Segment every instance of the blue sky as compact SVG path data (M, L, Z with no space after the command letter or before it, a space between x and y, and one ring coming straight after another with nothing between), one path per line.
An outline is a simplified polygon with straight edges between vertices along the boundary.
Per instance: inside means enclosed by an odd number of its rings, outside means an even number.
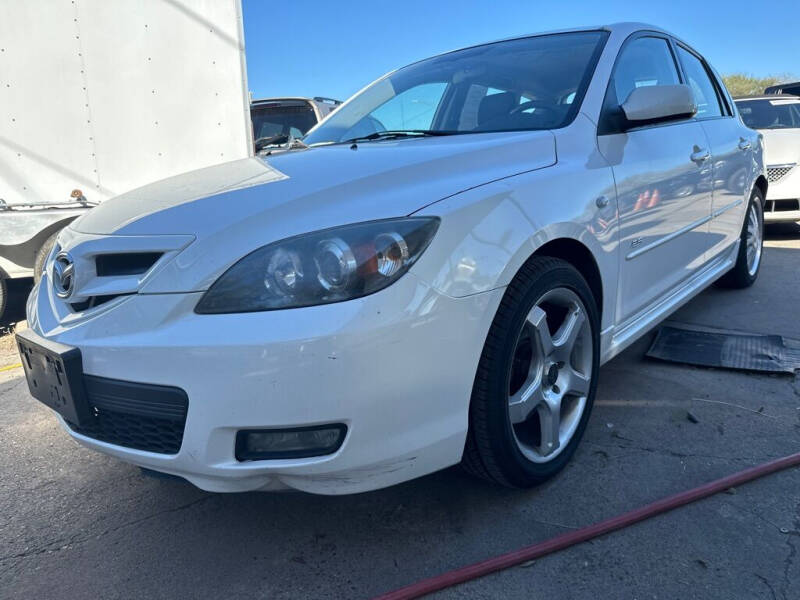
M643 21L664 27L693 45L723 74L742 72L759 76L793 74L800 78L800 0L601 0L587 1L487 0L290 0L285 2L242 0L246 45L249 87L256 98L274 96L329 96L343 100L389 70L438 53L471 44L526 33L584 25L597 25L619 21Z

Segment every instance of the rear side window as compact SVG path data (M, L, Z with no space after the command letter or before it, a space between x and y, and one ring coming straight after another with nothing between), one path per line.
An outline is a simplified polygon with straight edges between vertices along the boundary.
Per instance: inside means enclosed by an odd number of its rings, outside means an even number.
M697 117L704 118L722 116L722 111L716 89L709 76L704 64L696 56L679 46L678 52L688 83L692 89L698 109Z
M622 105L633 90L639 87L662 85L672 85L680 83L676 65L667 41L663 38L649 37L640 37L629 42L623 49L617 61L613 77L613 84L612 88L616 94L616 104Z

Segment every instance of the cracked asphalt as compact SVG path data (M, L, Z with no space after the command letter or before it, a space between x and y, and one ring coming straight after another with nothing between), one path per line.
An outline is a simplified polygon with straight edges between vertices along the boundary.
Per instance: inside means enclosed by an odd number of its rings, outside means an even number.
M79 447L60 430L49 410L29 398L21 369L0 370L0 598L366 598L413 581L548 538L759 463L800 450L800 377L760 375L655 362L644 358L651 335L602 368L598 399L584 441L566 471L546 485L526 492L500 489L473 479L454 468L386 490L346 497L320 497L296 493L220 495L204 493L181 481L146 477L136 468ZM800 598L800 469L779 473L582 545L438 594L436 598L661 599L759 598L793 600ZM759 283L747 291L708 290L671 318L676 321L800 338L797 308L800 295L800 226L770 227ZM0 337L0 368L17 362L10 336ZM24 290L19 290L16 310L19 315Z

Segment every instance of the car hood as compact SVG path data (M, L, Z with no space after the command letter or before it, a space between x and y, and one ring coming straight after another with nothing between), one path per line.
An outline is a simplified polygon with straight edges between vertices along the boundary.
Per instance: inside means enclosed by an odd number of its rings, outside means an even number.
M363 143L353 146L345 144L316 147L263 158L250 158L215 166L157 182L113 198L74 221L70 228L76 233L118 237L120 251L124 251L125 239L132 236L191 235L196 240L141 290L154 293L205 290L231 264L254 249L286 237L345 224L407 215L449 196L492 181L556 164L555 136L549 131L477 134Z
M770 129L758 131L763 134L765 151L765 160L768 166L774 165L794 163L800 163L800 129Z

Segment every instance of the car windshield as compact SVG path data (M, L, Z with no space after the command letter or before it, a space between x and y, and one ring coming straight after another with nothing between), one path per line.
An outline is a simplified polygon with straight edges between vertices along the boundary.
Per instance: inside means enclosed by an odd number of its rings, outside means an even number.
M398 136L404 132L420 135L551 129L565 126L573 119L607 35L599 30L537 36L487 44L453 52L418 62L383 77L352 98L323 123L309 133L304 141L309 145ZM392 132L385 136L380 132Z
M777 129L800 128L800 102L796 99L785 99L777 98L775 99L743 100L736 102L740 113L745 124L752 129Z
M287 103L274 103L262 105L255 105L251 107L251 114L254 140L266 139L278 136L287 136L300 137L306 134L317 122L316 116L313 109L309 103L302 101Z

